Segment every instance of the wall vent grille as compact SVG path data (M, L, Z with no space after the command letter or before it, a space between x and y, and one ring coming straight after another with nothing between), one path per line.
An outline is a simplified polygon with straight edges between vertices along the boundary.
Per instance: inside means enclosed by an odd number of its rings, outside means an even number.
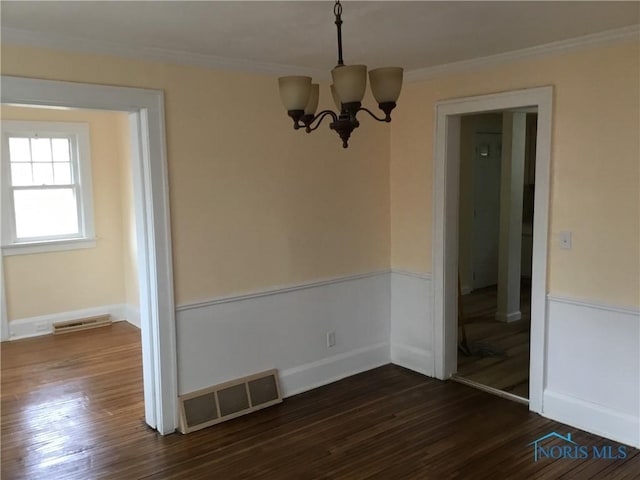
M110 325L112 324L111 316L107 313L106 315L102 315L67 321L53 323L52 325L54 334L60 334L67 333Z
M180 396L180 431L185 434L280 403L282 399L277 376L277 370L274 369L238 379Z

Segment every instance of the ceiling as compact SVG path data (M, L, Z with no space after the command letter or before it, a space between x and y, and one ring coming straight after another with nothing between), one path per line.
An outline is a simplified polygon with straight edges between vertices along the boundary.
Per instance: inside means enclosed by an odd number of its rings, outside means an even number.
M332 1L299 1L277 2L266 1L196 2L181 1L165 2L44 2L2 1L1 11L2 41L10 43L29 38L43 44L60 45L60 41L77 49L89 50L98 46L143 53L169 51L173 54L268 65L273 67L329 70L336 62L336 39ZM397 65L413 70L494 55L629 26L640 24L640 2L518 2L458 2L350 1L343 1L343 31L345 63L364 63L370 66Z

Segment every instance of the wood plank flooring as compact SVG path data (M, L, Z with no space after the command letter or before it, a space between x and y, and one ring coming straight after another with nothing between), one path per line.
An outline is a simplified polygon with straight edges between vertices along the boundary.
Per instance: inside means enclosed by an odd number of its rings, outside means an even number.
M528 399L529 393L530 329L530 285L524 283L521 292L521 306L522 320L506 323L495 320L497 305L497 291L495 286L477 290L462 297L462 306L467 336L473 355L468 357L458 351L458 368L457 375L472 381ZM498 354L488 355L482 350L488 350Z
M122 322L105 328L59 336L50 336L2 344L1 476L3 480L73 479L365 479L631 479L640 477L640 452L628 447L626 460L583 459L544 459L534 463L531 442L548 432L572 433L573 440L585 446L617 444L527 412L527 407L463 385L431 379L391 364L284 400L283 404L185 436L178 434L162 437L144 425L143 417L140 339L138 330Z

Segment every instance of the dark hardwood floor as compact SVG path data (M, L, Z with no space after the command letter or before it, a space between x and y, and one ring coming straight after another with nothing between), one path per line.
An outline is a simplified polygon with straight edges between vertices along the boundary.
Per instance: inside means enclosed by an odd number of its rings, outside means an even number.
M495 317L497 306L497 290L495 286L483 288L462 296L462 307L466 332L472 355L466 356L458 350L458 368L457 375L472 381L528 399L529 395L530 333L531 288L530 283L523 281L521 292L521 310L522 316L520 320L508 323L497 321Z
M50 336L2 344L1 474L3 480L67 479L340 479L625 479L640 478L640 452L627 446L625 460L544 458L535 463L530 442L552 431L572 435L573 440L585 446L618 444L527 412L527 407L454 382L441 382L390 364L284 400L283 404L188 435L175 434L163 437L145 426L143 418L140 335L134 327L121 323L105 328L59 336Z

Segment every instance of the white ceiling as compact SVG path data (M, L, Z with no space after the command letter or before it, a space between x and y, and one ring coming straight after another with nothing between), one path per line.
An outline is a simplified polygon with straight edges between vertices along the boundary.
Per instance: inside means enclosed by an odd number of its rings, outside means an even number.
M336 39L332 1L298 1L276 2L267 1L195 2L182 1L164 2L24 2L3 1L1 13L2 41L11 43L24 38L37 39L39 43L64 44L86 49L99 45L131 50L164 51L251 63L327 71L336 63ZM364 63L370 66L397 65L412 70L489 56L633 25L640 23L640 2L490 2L348 1L343 2L343 30L345 63Z

